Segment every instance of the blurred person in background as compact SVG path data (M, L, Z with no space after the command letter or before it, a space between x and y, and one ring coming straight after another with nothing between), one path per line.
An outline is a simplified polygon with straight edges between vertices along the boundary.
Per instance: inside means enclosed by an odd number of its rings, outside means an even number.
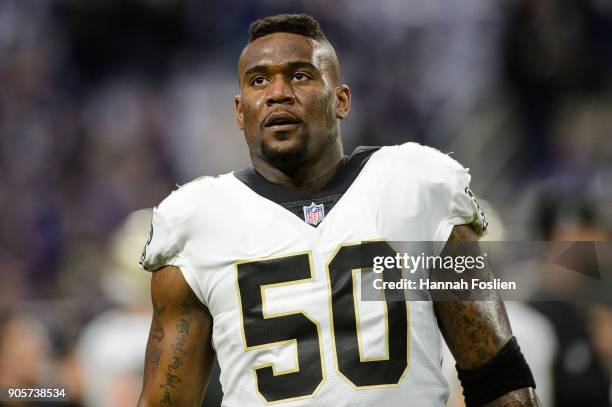
M609 303L558 301L532 301L531 306L549 320L554 330L557 343L553 366L553 398L555 407L567 407L581 405L597 407L609 407L612 402L611 383L612 361L610 352L611 346L607 339L612 337L611 308ZM561 181L557 180L546 185L541 189L534 212L532 224L537 228L538 239L554 241L608 241L611 236L605 219L601 218L598 206L591 198L588 187L578 180ZM580 297L581 292L586 290L578 273L548 262L544 268L540 295L550 295L565 298Z
M39 387L45 384L52 384L54 379L52 370L51 347L48 333L44 325L34 317L18 312L7 311L0 314L0 388L26 388ZM14 405L22 405L17 401Z
M113 308L98 316L85 326L76 347L76 356L82 375L85 405L92 407L126 407L135 405L142 385L142 366L144 362L144 350L152 313L149 299L148 278L144 277L132 259L140 253L141 240L146 238L146 232L150 219L149 210L140 210L130 214L122 225L113 234L109 243L110 263L101 275L103 292L116 304Z
M524 138L517 155L523 164L523 171L531 177L540 177L589 171L596 169L600 160L612 158L612 147L601 140L592 139L585 144L580 139L609 128L609 112L607 117L608 125L598 126L604 122L598 120L587 134L574 133L569 141L574 146L583 146L577 149L569 148L565 151L560 147L559 136L571 130L568 126L558 127L556 122L568 123L567 117L575 116L574 111L582 112L592 104L599 104L610 93L610 69L612 65L612 47L609 39L612 32L612 8L609 1L593 0L516 0L508 3L508 20L504 38L504 73L512 86L509 90L519 113L522 131L515 136ZM579 159L588 149L598 145L597 151L592 151L588 162ZM520 175L516 169L513 176Z
M609 377L612 377L612 307L608 304L593 304L589 311L588 318L590 323L589 326L592 337L592 342L598 356L603 366L607 368ZM612 405L612 394L610 394L610 402Z

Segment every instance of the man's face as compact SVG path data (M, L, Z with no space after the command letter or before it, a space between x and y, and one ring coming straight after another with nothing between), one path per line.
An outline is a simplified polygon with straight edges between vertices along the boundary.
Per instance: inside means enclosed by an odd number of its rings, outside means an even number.
M321 155L330 145L335 143L338 136L336 120L346 118L351 97L347 86L338 86L338 70L336 57L330 46L299 35L288 33L276 33L258 39L246 46L239 60L240 96L236 96L235 107L238 124L244 132L251 154L266 161L276 167L282 169L298 166Z

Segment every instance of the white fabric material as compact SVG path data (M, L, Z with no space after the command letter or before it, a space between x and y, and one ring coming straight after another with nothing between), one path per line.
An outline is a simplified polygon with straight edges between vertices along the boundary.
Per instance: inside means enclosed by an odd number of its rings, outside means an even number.
M295 367L295 348L287 344L246 351L241 325L241 311L237 288L236 262L309 251L312 259L314 280L286 286L265 288L266 301L263 311L270 313L302 310L319 323L325 374L324 382L310 398L274 404L280 406L352 406L356 405L437 407L444 406L449 390L441 371L441 339L431 302L409 301L409 368L396 387L356 389L338 372L330 327L329 292L326 264L339 245L369 240L412 241L446 241L454 225L472 223L481 230L484 226L474 200L464 191L470 180L469 172L448 156L436 150L412 142L399 146L383 147L372 155L354 182L316 229L277 204L258 195L231 174L201 178L174 191L154 212L152 237L144 253L143 266L151 271L166 265L174 265L180 268L186 280L202 303L207 306L213 317L213 340L220 366L225 407L261 406L266 405L256 392L254 366L272 363L277 371ZM360 331L366 357L381 356L380 347L374 344L384 338L380 332L382 314L374 316L376 307L364 305Z

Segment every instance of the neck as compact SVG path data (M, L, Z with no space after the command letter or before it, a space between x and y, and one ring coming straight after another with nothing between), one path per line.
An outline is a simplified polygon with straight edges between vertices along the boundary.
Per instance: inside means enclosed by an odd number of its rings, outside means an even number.
M293 189L308 195L313 195L325 187L344 163L343 149L341 144L330 149L320 157L314 160L309 161L305 164L289 170L276 168L262 158L258 157L252 156L253 166L258 173L267 180L283 187Z

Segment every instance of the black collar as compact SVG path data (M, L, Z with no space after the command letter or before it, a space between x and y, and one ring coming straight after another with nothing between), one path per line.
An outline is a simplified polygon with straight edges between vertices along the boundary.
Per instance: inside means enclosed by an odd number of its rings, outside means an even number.
M330 212L333 207L353 183L372 154L381 147L357 147L349 157L345 157L345 162L323 189L313 195L308 195L296 190L284 187L267 180L251 167L247 167L233 172L234 176L257 194L279 205L293 213L304 221L303 207L313 203L324 205L326 215Z

